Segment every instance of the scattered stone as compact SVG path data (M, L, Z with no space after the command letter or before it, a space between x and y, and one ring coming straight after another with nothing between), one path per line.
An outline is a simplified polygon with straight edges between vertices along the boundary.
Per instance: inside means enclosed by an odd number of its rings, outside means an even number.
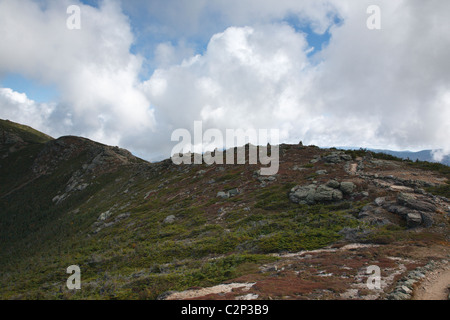
M338 189L340 187L340 183L338 181L334 180L330 180L326 183L326 187L327 186L331 188Z
M376 198L374 201L375 204L380 207L384 205L385 203L385 198L383 197L378 197L380 198Z
M340 163L344 161L351 161L352 159L352 157L342 152L334 152L330 154L323 157L322 160L326 163L335 164Z
M236 196L240 194L240 190L237 188L235 188L228 191L228 193L229 197L233 197Z
M321 157L320 156L316 156L309 162L312 164L314 164L318 162L319 160L320 162Z
M277 180L276 176L272 175L274 176L260 176L258 177L258 181L263 182L272 182Z
M225 192L221 191L217 193L217 197L224 199L228 199L229 197L229 196L228 192Z
M107 220L110 216L111 218L112 212L109 210L103 213L99 216L98 220L103 221Z
M328 173L327 170L319 170L315 172L317 173L315 174L320 175L324 175Z
M175 222L176 218L174 215L169 215L171 216L166 217L163 222L165 224L169 224Z
M422 222L422 217L420 213L418 212L411 212L407 214L406 219L407 224L408 228L414 228L420 226L420 225Z
M340 190L345 194L349 195L353 193L353 192L356 187L356 185L354 183L350 182L341 182L340 186Z
M317 202L323 202L338 201L343 199L343 195L341 191L328 187L324 185L322 185L317 188L315 193L314 196L314 200Z

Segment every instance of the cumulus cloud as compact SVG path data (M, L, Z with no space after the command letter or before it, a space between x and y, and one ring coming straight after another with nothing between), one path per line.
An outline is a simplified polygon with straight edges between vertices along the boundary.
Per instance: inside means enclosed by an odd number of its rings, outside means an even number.
M28 98L26 94L22 93L16 92L8 88L0 88L0 119L9 119L19 123L26 124L36 129L51 135L54 133L51 129L51 123L49 123L49 119L56 106L54 104L38 103Z
M337 11L343 22L330 27L331 41L312 61L307 55L309 49L303 34L282 23L266 23L243 27L231 27L212 37L204 54L195 56L181 64L157 70L146 84L150 100L156 107L160 119L177 127L191 128L193 121L201 119L210 127L277 128L282 129L282 139L289 142L298 141L325 146L355 146L400 149L449 148L450 123L448 94L450 41L445 35L450 25L445 15L450 5L442 2L392 1L378 1L382 14L382 30L369 30L366 26L367 8L374 1L362 1L351 5L347 2L329 1L327 5L320 1L321 14L310 16L328 28L331 21L317 18L329 17L330 7ZM235 21L245 20L245 9ZM263 1L260 9L269 16L269 10L265 10ZM275 7L272 16L277 16L278 12Z
M120 144L124 137L135 136L150 131L154 124L153 112L150 108L150 103L138 88L139 84L138 77L142 62L142 57L130 53L130 47L134 40L127 17L123 14L118 1L103 1L98 9L72 1L47 1L43 4L27 0L10 1L4 0L0 2L0 32L2 36L0 52L0 74L11 72L17 73L45 84L55 84L60 92L60 100L49 116L52 131L62 134L79 134L110 144ZM66 21L69 16L66 12L68 5L77 4L81 7L81 30L69 30L66 26Z
M306 54L308 47L304 34L298 33L287 25L274 24L255 27L230 28L213 36L204 55L197 55L179 65L156 70L153 76L143 85L150 99L155 106L157 119L163 123L170 123L173 128L185 128L192 129L195 120L202 120L205 128L217 128L221 130L238 128L269 129L283 129L285 139L292 124L290 119L297 118L301 124L309 117L311 110L300 104L307 90L310 79L308 58Z

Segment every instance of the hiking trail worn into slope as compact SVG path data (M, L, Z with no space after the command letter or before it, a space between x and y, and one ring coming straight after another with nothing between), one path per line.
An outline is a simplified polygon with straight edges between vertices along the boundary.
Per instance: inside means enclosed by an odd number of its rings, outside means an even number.
M446 264L444 267L434 271L427 274L427 278L420 284L415 293L412 300L449 300L450 278L450 265Z

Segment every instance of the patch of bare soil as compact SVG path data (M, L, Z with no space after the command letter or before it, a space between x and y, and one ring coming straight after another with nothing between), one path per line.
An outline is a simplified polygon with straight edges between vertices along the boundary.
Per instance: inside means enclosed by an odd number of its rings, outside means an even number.
M413 296L413 300L448 300L450 292L450 265L447 263L445 266L437 270L428 273L426 279L422 281L420 285L416 289Z

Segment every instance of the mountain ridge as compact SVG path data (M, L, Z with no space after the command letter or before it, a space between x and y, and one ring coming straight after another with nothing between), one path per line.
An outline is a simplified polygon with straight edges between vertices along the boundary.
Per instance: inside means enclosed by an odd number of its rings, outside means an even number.
M449 167L434 163L403 161L394 157L360 150L321 149L314 146L280 144L280 170L275 176L260 176L258 165L174 165L170 159L155 163L149 163L120 148L107 146L78 136L41 140L29 137L28 141L15 132L26 145L14 147L20 140L2 140L3 156L0 161L0 266L4 271L0 277L0 297L7 299L148 299L181 297L221 299L251 298L256 299L384 299L402 297L396 290L398 279L393 276L376 295L368 289L357 289L366 278L357 276L370 265L379 264L385 274L407 275L417 268L425 268L433 259L440 268L449 253ZM68 277L65 271L69 265L79 265L82 273L82 290L70 290L64 285ZM218 288L183 294L184 290L222 285ZM226 283L238 283L237 287L227 287ZM357 298L349 293L359 291ZM335 268L338 264L348 269ZM176 290L180 295L170 296Z

